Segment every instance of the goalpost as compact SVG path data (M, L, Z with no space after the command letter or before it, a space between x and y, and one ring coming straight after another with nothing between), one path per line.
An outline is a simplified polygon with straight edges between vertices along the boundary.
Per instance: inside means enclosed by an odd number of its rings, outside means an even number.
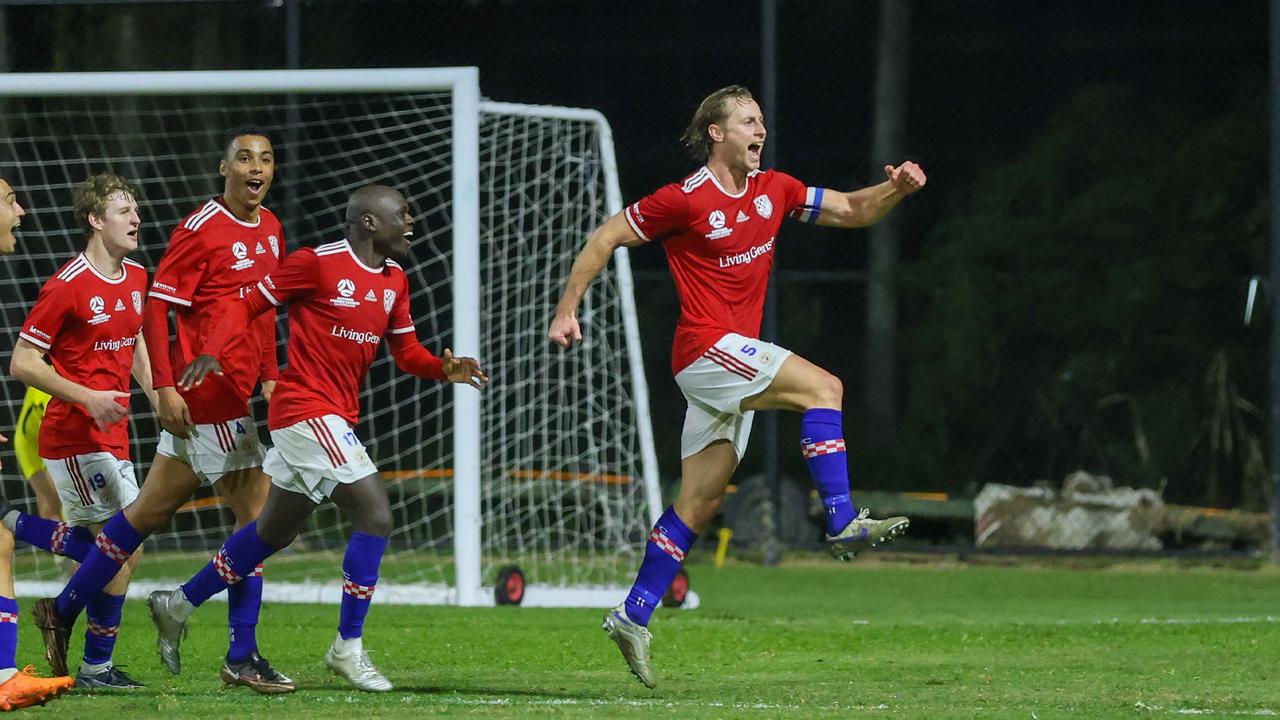
M476 68L368 70L0 74L0 170L28 207L15 255L0 261L0 317L13 339L42 282L81 246L69 209L72 187L91 172L114 171L140 184L143 227L137 260L154 269L172 229L185 215L222 189L217 164L228 130L249 123L270 133L279 156L275 182L266 203L283 219L289 250L342 237L342 207L351 188L378 181L401 189L414 205L416 237L407 267L419 336L433 349L478 356L493 381L485 391L430 382L398 373L385 353L376 361L362 395L361 434L387 482L396 522L379 583L379 602L493 604L492 585L501 566L518 565L528 579L526 605L605 606L621 601L661 504L627 250L621 248L582 303L584 343L565 353L545 340L545 330L569 266L588 232L622 206L608 121L595 111L489 102L480 97ZM266 563L266 597L278 601L337 601L340 596L340 560L345 534L331 505L319 509L295 544ZM180 512L171 528L151 538L131 594L170 584L194 571L230 532L232 517L207 488ZM48 555L27 549L15 560L20 594L46 593L60 588L59 571ZM141 481L154 452L158 426L144 399L136 392L130 422L133 458ZM4 496L34 511L34 502L15 472L4 474ZM15 419L22 399L22 386L9 380L2 399Z

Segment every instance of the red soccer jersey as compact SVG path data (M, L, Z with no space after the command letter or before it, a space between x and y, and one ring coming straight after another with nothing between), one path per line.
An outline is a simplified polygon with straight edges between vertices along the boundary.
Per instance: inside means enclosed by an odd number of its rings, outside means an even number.
M388 259L382 268L370 268L357 259L346 239L293 253L257 287L273 305L288 304L289 337L287 366L269 403L268 426L272 431L327 414L340 415L353 427L359 421L359 390L384 334L407 334L415 331L410 312L408 280L400 265Z
M776 171L755 171L748 175L746 189L735 196L724 190L709 169L704 167L681 182L669 184L626 208L624 214L632 230L644 241L662 240L682 307L672 350L672 373L679 373L728 332L758 338L769 275L773 264L775 237L784 215L807 221L817 221L823 189L808 187L792 177Z
M253 225L236 218L219 198L211 199L185 219L171 234L170 242L155 272L149 296L172 303L176 311L177 339L169 347L170 368L175 377L195 358L220 314L221 303L239 300L278 265L284 251L284 237L280 222L267 208L260 208L259 221ZM182 393L195 424L223 422L248 415L248 401L259 379L276 378L275 333L274 317L265 314L251 323L248 331L238 335L227 345L222 356L223 375L210 376L203 384Z
M142 323L143 295L147 288L147 273L141 265L129 259L124 259L122 276L114 279L105 277L81 254L63 266L43 287L20 332L20 338L46 351L59 375L91 389L128 392L136 342ZM108 452L123 460L129 460L128 422L124 421L101 431L82 406L53 397L49 402L39 434L39 453L42 458L54 460L92 452ZM119 404L128 407L128 399L121 399Z

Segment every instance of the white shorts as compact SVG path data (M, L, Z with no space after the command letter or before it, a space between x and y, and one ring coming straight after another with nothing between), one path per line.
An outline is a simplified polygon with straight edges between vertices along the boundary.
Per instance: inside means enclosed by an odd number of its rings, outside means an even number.
M256 426L251 416L246 416L236 420L195 426L190 439L181 438L162 430L156 452L188 464L203 483L212 484L227 473L243 469L263 466L264 450L258 436Z
M118 458L107 452L93 452L60 459L42 459L55 484L67 522L73 526L85 526L106 521L134 501L139 492L132 462Z
M745 453L753 419L754 412L741 410L742 401L762 392L770 386L783 363L793 352L768 342L734 333L723 336L699 358L676 375L675 379L688 402L681 443L682 458L690 457L717 440L730 440L740 461Z
M267 453L262 469L272 478L272 483L284 490L304 495L317 504L327 500L339 484L350 484L378 472L354 431L342 417L331 414L318 418L305 420L284 428L271 431L273 446Z

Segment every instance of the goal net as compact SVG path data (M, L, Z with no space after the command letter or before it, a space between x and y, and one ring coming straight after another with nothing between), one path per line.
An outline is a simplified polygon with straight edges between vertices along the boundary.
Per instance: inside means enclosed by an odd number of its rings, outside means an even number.
M500 567L519 565L528 583L526 604L597 605L615 603L642 555L648 529L658 510L657 484L628 265L621 252L583 300L584 344L563 352L545 340L545 329L571 261L590 230L620 207L609 127L596 112L480 102L474 69L63 75L39 83L22 76L0 76L0 170L27 208L15 254L1 260L0 312L12 342L42 283L84 244L70 211L72 187L91 173L109 170L133 179L141 188L142 244L134 258L154 269L177 222L222 188L217 165L228 130L247 124L264 129L275 143L278 167L266 205L281 217L289 250L342 238L344 201L352 188L375 181L404 191L415 211L415 242L407 263L419 336L429 348L479 356L492 382L483 393L399 373L385 352L375 362L363 392L359 434L383 473L396 521L379 581L379 601L487 604ZM340 596L340 562L348 530L331 504L320 507L296 542L266 564L267 594L279 600L336 601ZM182 579L203 564L229 533L234 520L213 489L206 488L181 510L169 528L150 539L133 593ZM26 547L16 558L20 594L56 589L65 570L44 553ZM141 482L154 453L159 426L144 397L135 392L130 422L133 457ZM34 513L35 500L7 456L4 496ZM12 420L17 418L25 388L9 379L2 398ZM286 322L278 319L283 362ZM265 419L265 407L255 399L255 417Z

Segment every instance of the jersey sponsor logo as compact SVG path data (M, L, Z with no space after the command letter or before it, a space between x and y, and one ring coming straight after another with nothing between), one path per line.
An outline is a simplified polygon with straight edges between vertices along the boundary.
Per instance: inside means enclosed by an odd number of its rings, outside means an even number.
M27 332L31 334L44 339L48 341L53 341L50 335L32 325L27 327Z
M266 251L261 242L257 242L255 250L255 254L258 255L265 254Z
M136 336L128 336L115 339L105 340L98 340L94 342L93 351L100 351L115 352L125 348L133 347L136 343Z
M356 286L354 282L347 278L343 278L337 282L337 287L338 297L331 298L330 303L337 306L351 308L359 306L359 302L351 298L356 292Z
M383 304L385 312L390 313L396 298L396 291L389 289L384 289L383 294Z
M365 301L370 302L377 302L377 297L373 290L369 290L364 298Z
M724 268L749 264L759 257L767 254L773 250L774 240L772 237L770 240L763 244L755 246L746 251L730 255L724 255L719 258L719 267Z
M381 335L373 332L352 330L343 326L332 325L331 328L331 336L349 340L361 344L368 344L375 345L379 343L381 339Z
M90 325L96 325L110 320L111 315L104 313L105 307L105 302L102 297L94 295L89 302L89 307L92 313L94 313L93 317L88 321Z
M645 224L645 219L640 211L640 203L636 202L631 207L631 214L637 224Z
M741 210L739 210L735 221L739 223L748 221L749 217L746 213Z
M232 270L243 270L253 266L255 263L254 259L248 257L249 253L247 245L243 242L237 240L232 246L232 251L237 260L232 266Z
M270 245L272 254L278 258L280 254L279 249L279 241L277 237L271 234L268 238L269 245Z
M174 286L159 282L153 282L153 288L166 292L167 293L174 294L178 291Z
M753 201L756 211L762 218L767 219L771 217L773 210L773 206L770 198L766 195L758 195Z
M142 293L139 291L133 291L131 294L131 298L132 304L135 310L135 313L140 315L142 311Z
M121 312L126 309L123 300L118 298L115 306L113 310L117 312Z

